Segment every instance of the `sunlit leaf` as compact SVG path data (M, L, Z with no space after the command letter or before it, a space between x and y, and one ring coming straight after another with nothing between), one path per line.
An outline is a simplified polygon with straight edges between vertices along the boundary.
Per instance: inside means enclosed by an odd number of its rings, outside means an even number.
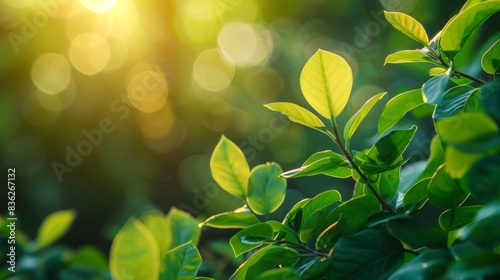
M460 13L474 5L478 3L484 2L487 1L491 1L489 0L467 0L465 4L462 7L460 11Z
M393 98L385 105L380 117L378 124L378 135L381 135L397 123L401 119L405 116L406 113L419 106L424 104L423 96L421 89L416 89L398 95Z
M398 12L392 12L384 11L385 16L388 21L397 29L414 40L426 46L430 43L426 32L424 28L421 23L420 23L412 17L406 14Z
M248 189L247 204L253 212L259 215L266 215L276 211L283 202L285 198L286 190L286 180L280 177L283 172L280 166L275 163L269 163L257 166L251 171L248 185Z
M319 174L323 174L328 176L340 178L345 178L350 177L351 173L351 165L344 156L339 154L332 151L324 151L313 154L309 159L307 159L304 163L302 167L288 171L282 174L283 177L288 178L294 178L306 176L314 176Z
M171 246L169 247L173 248L186 243L190 241L196 246L198 243L200 237L201 231L196 220L188 213L178 209L173 206L168 213L166 217L167 227L171 229L172 239Z
M400 241L388 233L384 231L369 229L350 236L343 237L338 240L332 255L333 260L331 267L330 279L386 279L397 267L401 265L404 259L404 249Z
M499 39L485 52L482 58L481 63L482 67L484 71L490 74L500 73L500 39Z
M444 118L452 116L458 112L462 111L468 99L477 89L474 88L467 85L460 86L454 87L445 92L441 102L437 105L433 115L433 117L435 120Z
M258 223L243 229L231 237L229 241L234 253L235 257L239 257L238 256L262 245L265 240L273 238L273 228L269 224L265 223ZM259 238L252 244L247 243L249 242L244 242L243 238Z
M403 206L407 209L418 203L417 209L418 209L422 208L427 201L428 199L428 186L431 179L432 178L427 178L419 181L409 188L407 192L404 195L403 202Z
M476 162L485 156L485 152L466 152L456 148L452 146L447 146L445 154L446 160L447 163L445 167L450 176L454 178L462 178Z
M445 168L442 165L436 172L429 183L428 190L429 201L434 205L441 208L447 209L458 206L465 201L468 195L460 186L458 180L453 178L447 173Z
M327 119L331 119L339 115L347 104L352 86L353 80L351 69L345 59L340 56L324 50L319 50L308 60L303 69L300 78L300 84L303 95L309 104L320 114Z
M251 213L246 213L224 212L226 213L221 213L210 217L199 226L205 226L224 229L227 228L244 228L250 226L259 222L259 220L255 214Z
M356 112L348 121L345 126L343 135L346 142L346 146L348 146L347 144L361 123L374 106L376 105L379 100L383 98L386 93L384 92L376 95L371 98L363 105L361 109Z
M308 219L313 213L319 209L323 209L323 208L332 206L335 203L341 201L342 198L340 193L336 190L329 190L321 193L312 198L308 201L302 206L302 216L304 221Z
M152 211L143 215L140 219L142 223L146 226L153 235L158 243L159 249L160 254L162 254L168 250L171 246L172 241L172 237L170 234L166 234L171 230L168 226L167 220L164 214L160 211Z
M413 125L410 129L395 130L391 132L387 135L381 138L372 146L367 154L370 158L378 161L385 164L394 164L406 149L416 133L417 127Z
M476 214L482 206L474 205L476 206L464 206L452 208L447 210L440 215L439 220L439 224L442 229L446 231L450 231L458 229L463 227L467 225L474 220Z
M250 174L250 169L243 153L238 146L224 136L223 135L214 150L210 160L210 167L213 178L219 185L222 189L239 198L246 199L248 179Z
M342 233L344 228L348 221L347 220L343 215L340 215L339 220L327 226L319 235L316 241L315 246L317 249L324 249L334 245L333 244L336 240L342 236Z
M299 258L298 252L290 248L282 246L268 246L270 247L265 247L259 250L255 253L244 263L240 266L230 279L233 280L258 279L257 277L266 271L274 269L279 266L284 267L289 267L295 264Z
M65 210L52 213L45 218L39 228L37 238L37 242L39 249L50 245L60 239L69 229L73 223L76 216L75 211L71 210Z
M278 102L276 103L272 103L264 105L266 107L272 110L280 113L287 116L290 120L296 123L318 130L322 132L326 132L326 128L324 124L318 117L308 110L300 106L293 103L283 102Z
M439 249L427 251L419 255L415 258L401 266L401 267L389 277L389 280L420 279L444 279L447 269L453 262L453 257L449 251Z
M449 85L451 74L452 69L450 67L445 73L431 78L423 85L422 89L425 99L425 103L432 104L439 104L441 101Z
M491 16L500 10L500 1L486 1L484 2L478 3L471 6L450 20L445 26L442 31L440 42L440 46L442 50L449 59L453 58L462 48L467 42L473 33Z
M404 50L388 55L385 60L384 65L388 64L409 63L421 62L426 63L430 63L439 65L439 63L420 50Z
M438 67L434 67L429 70L429 75L432 76L436 76L446 73L447 69L446 68Z
M114 239L111 246L110 259L110 270L113 277L118 280L137 279L158 279L160 268L160 255L157 243L152 233L140 222L136 218L131 218L118 233Z
M182 280L191 280L195 278L198 272L200 266L202 262L202 259L198 250L192 242L187 243L179 246L167 252L161 259L160 280L169 280L173 279Z
M466 176L467 187L470 191L472 196L479 201L484 203L492 201L500 198L500 154L488 156L476 162L470 169Z
M256 279L261 280L285 280L283 279L292 280L299 280L301 279L299 275L294 269L290 268L276 268L278 269L269 270L259 275Z

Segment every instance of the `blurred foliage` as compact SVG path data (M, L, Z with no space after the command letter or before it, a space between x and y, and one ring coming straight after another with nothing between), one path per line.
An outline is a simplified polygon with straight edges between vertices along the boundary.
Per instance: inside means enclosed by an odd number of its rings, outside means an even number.
M350 100L338 121L343 124L372 96L386 90L390 97L420 86L430 67L419 65L381 67L387 55L401 49L420 47L386 23L382 10L401 11L418 18L432 37L461 6L454 1L402 0L360 1L292 0L285 3L261 0L209 0L119 1L5 0L0 3L0 147L2 169L17 168L16 215L26 236L35 236L41 221L53 211L72 208L79 215L61 242L76 248L89 243L107 252L114 237L130 215L140 216L154 208L167 212L173 206L200 217L233 210L241 206L241 202L218 188L210 174L210 155L222 132L234 141L252 166L268 161L279 162L285 171L301 165L310 153L333 148L316 135L261 106L279 100L305 105L299 86L299 76L305 62L319 48L341 54L353 69L354 84ZM289 181L285 202L270 216L281 217L298 201L334 187L344 196L351 196L353 185L351 181L323 176ZM474 34L472 41L456 56L456 65L465 65L463 71L476 76L481 72L480 56L498 37L498 30L485 28ZM425 119L414 120L420 128L406 152L415 168L428 157L433 123ZM356 150L373 144L376 139L377 119L368 117L350 146ZM227 247L211 245L209 252L215 258L227 255ZM229 257L213 265L237 267L238 263ZM411 113L419 117L429 111L421 107ZM493 16L487 26L498 26L498 16ZM216 239L220 234L207 232L206 239ZM381 112L383 106L375 105L374 114ZM408 174L402 169L402 183ZM407 123L411 116L406 116L401 124ZM2 195L2 205L8 204Z

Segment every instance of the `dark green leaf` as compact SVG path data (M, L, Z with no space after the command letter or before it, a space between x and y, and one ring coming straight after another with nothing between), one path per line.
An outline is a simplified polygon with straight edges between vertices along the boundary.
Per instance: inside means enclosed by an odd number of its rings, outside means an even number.
M458 180L451 177L444 167L446 165L442 165L436 172L429 183L428 190L429 201L434 205L438 207L446 209L458 206L465 201L468 195L460 186Z
M414 206L413 205L417 204L417 209L423 208L428 199L428 185L432 178L427 178L419 181L409 188L407 192L404 195L403 202L403 206L406 210Z
M324 279L323 276L327 273L328 269L331 264L332 258L330 257L331 258L321 259L314 259L301 266L298 270L300 274L301 279L305 280L309 280ZM279 279L282 280L286 280L284 279Z
M398 270L389 277L389 280L420 279L442 279L446 273L448 266L453 263L453 257L449 252L445 250L438 249L436 250L426 251L410 261L401 266Z
M500 223L498 222L500 219L500 201L496 200L484 206L478 212L475 217L475 221L466 227L463 231L462 235L460 239L473 242L477 244L484 245L488 245L497 244L500 240Z
M323 223L328 213L326 208L330 207L325 207L316 210L306 217L304 217L300 229L299 234L299 238L302 242L307 243L314 235L319 234L318 230Z
M248 185L247 204L253 212L259 215L266 215L276 211L283 202L286 194L286 180L279 177L283 172L280 166L275 163L266 163L268 164L259 165L252 169L249 180Z
M327 226L319 235L316 241L315 245L316 249L329 249L334 243L337 239L341 237L344 227L347 223L347 219L341 214L338 221L335 222Z
M222 228L220 229L229 228L244 228L250 226L254 224L259 223L259 219L252 213L247 213L241 212L237 213L233 212L227 212L219 214L210 217L200 225L203 226L207 226L215 228Z
M279 269L275 269L264 272L257 277L256 280L301 280L301 279L298 273L294 270L290 268L277 268Z
M425 97L425 103L432 104L437 104L441 103L443 96L447 89L449 84L452 69L450 67L445 73L431 78L423 85L422 90Z
M273 229L269 224L265 223L259 223L243 229L231 237L229 241L234 253L235 257L239 257L238 256L262 245L265 240L273 238Z
M500 198L500 154L488 156L476 162L470 169L466 176L467 186L474 198L481 202L486 203Z
M467 85L460 86L454 87L450 89L445 93L441 102L437 105L433 115L434 120L443 119L452 116L458 112L462 111L466 103L469 98L477 89L474 88Z
M500 73L500 39L499 39L485 52L482 58L481 63L482 67L484 71L490 74Z
M202 259L196 247L191 241L187 243L179 246L167 252L161 259L161 263L160 280L169 280L173 279L182 280L191 280L195 278L198 272L200 266L202 262Z
M284 219L283 224L287 225L297 230L300 228L300 224L302 220L302 213L303 209L302 208L307 202L311 200L311 198L306 198L296 203L287 214ZM293 226L297 224L298 222L299 226Z
M403 262L404 256L404 249L400 241L391 235L383 231L368 229L354 235L340 238L336 244L332 256L332 261L330 279L385 279Z
M417 128L416 126L413 126L409 129L399 130L395 130L391 132L377 141L374 146L372 146L367 154L369 157L383 164L392 165L396 163L402 154L406 149L416 132Z
M411 91L405 92L398 95L391 99L385 106L381 114L378 124L378 135L381 135L397 123L401 119L405 116L406 113L419 106L425 103L423 99L422 90L420 89L416 89Z
M351 199L343 203L331 212L327 217L324 224L328 225L332 224L340 219L341 215L345 217L347 221L346 225L343 228L343 234L347 235L355 233L362 226L363 226L370 216L378 212L382 209L379 202L374 196L366 195Z
M450 267L447 275L448 279L497 279L500 275L500 255L492 252L482 252L480 253L474 254L464 258L458 261Z
M500 125L500 110L497 109L500 108L500 81L495 81L487 84L481 87L481 98L482 104L489 115L495 120L498 125Z
M244 263L240 266L230 279L234 280L257 279L261 273L279 267L277 266L286 267L291 267L298 261L299 255L297 251L283 246L268 246L270 247L265 247L259 250L255 253Z
M450 231L458 229L463 227L467 225L473 221L477 212L483 206L460 206L462 207L457 207L449 209L442 213L439 218L439 224L442 229L446 231Z

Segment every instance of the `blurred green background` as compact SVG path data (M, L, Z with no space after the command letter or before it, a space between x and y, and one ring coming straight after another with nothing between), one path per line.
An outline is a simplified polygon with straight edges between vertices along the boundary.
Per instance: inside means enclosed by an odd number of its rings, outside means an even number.
M78 215L74 225L62 242L76 248L86 243L96 245L107 254L113 236L130 215L138 215L155 208L167 212L173 205L198 217L235 209L243 204L218 188L210 176L209 157L222 133L241 147L251 166L270 161L279 162L285 171L297 167L313 152L334 148L324 136L294 124L263 107L267 102L290 101L307 107L299 89L299 77L303 64L319 47L340 54L351 64L355 79L351 100L338 121L342 124L371 96L387 90L391 96L421 86L429 69L427 65L383 66L386 55L401 49L414 49L420 46L387 24L382 13L383 9L408 13L420 21L432 37L461 6L463 1L397 0L366 1L330 0L299 1L239 0L163 0L159 1L105 0L1 0L0 5L0 165L6 179L6 168L16 168L16 209L21 229L33 238L43 217L58 209L75 209ZM297 201L326 189L337 188L347 197L351 195L353 182L325 177L289 180L286 203L275 214L278 218ZM417 120L420 129L408 153L415 163L427 157L430 136L427 128L433 124L425 120ZM375 140L378 115L374 111L354 137L353 149L365 148ZM497 30L485 30L477 36L484 40L491 38ZM476 64L467 66L466 73L475 74L481 69ZM3 208L0 213L6 214L6 195L1 194ZM208 238L221 234L210 230Z

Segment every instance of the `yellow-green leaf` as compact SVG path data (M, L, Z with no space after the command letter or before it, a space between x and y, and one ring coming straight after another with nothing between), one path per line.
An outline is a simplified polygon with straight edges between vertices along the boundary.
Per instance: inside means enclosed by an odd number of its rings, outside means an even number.
M110 270L113 278L118 280L137 279L149 279L154 280L158 279L160 267L160 256L157 243L152 233L140 222L136 218L131 218L126 224L118 233L112 243L110 255Z
M438 63L426 54L420 50L404 50L388 55L385 60L384 65L389 64L387 63L395 64L402 63L423 62L427 63L438 64Z
M42 248L52 244L58 240L68 231L72 224L76 215L76 213L72 210L64 210L55 212L46 217L42 223L38 231L37 241L39 248Z
M171 229L168 226L168 224L164 214L160 211L152 211L143 215L140 219L143 224L148 228L155 238L158 244L160 254L162 254L168 250L171 245L172 237L169 233Z
M300 84L303 95L309 104L320 114L324 117L330 119L334 118L340 114L346 105L349 98L353 82L352 71L345 59L340 56L324 50L318 50L306 63L301 73L300 80Z
M243 153L238 146L224 136L223 135L215 148L211 157L210 164L211 172L214 179L220 186L223 189L233 195L242 199L245 199L247 194L247 187L250 170L247 162Z
M406 113L419 106L424 103L423 97L421 89L416 89L398 95L391 99L385 106L381 114L378 125L378 135L381 135L397 123L401 119L406 115Z
M285 102L278 102L264 105L266 107L272 110L280 113L287 116L290 120L296 123L318 130L322 132L326 132L326 128L324 124L318 117L308 110L300 106L293 103Z
M428 46L429 42L428 36L422 24L412 17L406 14L398 12L392 12L384 11L385 16L388 21L397 29L414 40L421 43L425 46Z
M346 142L346 146L349 147L348 143L351 138L361 123L370 111L377 103L381 99L382 99L387 92L383 92L378 94L374 96L365 103L359 111L358 111L349 119L344 128L344 133L343 135Z
M484 71L490 74L493 74L500 73L500 39L499 39L485 52L482 58L481 63L482 67Z

